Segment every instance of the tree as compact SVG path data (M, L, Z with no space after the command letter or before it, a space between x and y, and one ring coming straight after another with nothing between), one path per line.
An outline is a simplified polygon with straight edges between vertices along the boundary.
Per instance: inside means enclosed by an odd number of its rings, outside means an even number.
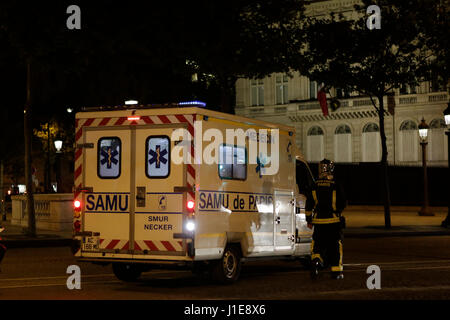
M178 8L184 15L183 23L186 35L182 47L187 58L195 63L195 71L202 75L211 76L220 89L221 97L220 103L222 112L232 113L232 99L236 80L240 77L249 78L261 78L275 72L287 72L291 69L289 64L293 56L297 56L300 48L298 24L301 18L304 7L302 0L264 1L247 0L243 1L210 1L188 2Z
M385 226L390 229L390 195L387 168L387 150L384 120L387 113L383 98L394 89L406 84L413 86L417 85L420 81L428 80L431 72L439 61L438 57L433 54L434 42L430 40L430 35L423 32L425 24L429 23L436 18L436 11L430 10L430 4L436 5L439 1L435 0L412 0L407 2L399 0L388 1L384 0L374 1L362 0L363 5L355 7L356 13L353 17L345 17L341 14L332 13L327 17L309 17L302 26L304 46L300 57L295 64L299 71L313 80L324 83L328 87L335 87L354 92L370 97L374 108L378 113L382 151L381 164L385 219ZM369 16L366 12L366 8L373 4L378 5L381 10L381 28L370 30L367 26L367 20Z
M64 25L59 26L58 12L62 9L62 5L46 4L42 3L25 6L21 3L7 1L0 4L0 39L4 55L11 55L20 63L25 74L26 81L23 85L24 106L23 110L25 153L24 159L25 165L25 178L27 194L28 222L28 235L36 237L36 228L34 208L34 201L32 183L32 117L32 107L33 99L37 97L34 91L37 75L48 73L52 66L57 67L54 62L55 56L54 52L66 47L61 40L61 36L64 32ZM0 65L3 69L10 61L1 59ZM41 17L43 12L50 16L48 20Z

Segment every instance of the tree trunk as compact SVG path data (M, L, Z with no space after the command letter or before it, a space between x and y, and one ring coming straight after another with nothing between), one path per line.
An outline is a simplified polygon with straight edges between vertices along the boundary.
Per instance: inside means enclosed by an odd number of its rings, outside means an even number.
M382 190L384 206L385 220L385 226L387 229L391 228L390 205L390 191L389 186L388 167L387 158L388 154L387 147L385 130L384 121L384 108L383 95L377 97L379 102L379 118L380 134L382 149L381 168Z
M36 225L35 218L34 201L32 185L32 154L31 156L32 148L31 144L32 142L31 117L31 60L29 57L27 60L27 79L26 102L24 113L24 127L25 149L25 169L26 191L27 198L26 201L27 205L28 221L28 235L32 237L36 237Z

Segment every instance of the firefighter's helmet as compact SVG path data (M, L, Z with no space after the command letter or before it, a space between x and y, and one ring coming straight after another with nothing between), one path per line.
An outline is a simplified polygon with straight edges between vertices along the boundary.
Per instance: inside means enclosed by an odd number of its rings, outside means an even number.
M334 162L330 160L327 159L323 159L319 164L319 178L324 179L329 179L329 180L333 179L334 171Z

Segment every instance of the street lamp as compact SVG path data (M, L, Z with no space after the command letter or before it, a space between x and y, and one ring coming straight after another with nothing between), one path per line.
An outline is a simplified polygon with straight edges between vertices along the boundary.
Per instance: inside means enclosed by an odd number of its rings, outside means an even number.
M61 153L62 146L63 142L61 139L58 138L54 140L54 144L56 151L56 153Z
M61 151L63 143L62 139L57 137L54 141L54 145L56 150L56 164L56 175L57 191L60 192L62 191L61 169L61 157L62 151Z
M449 165L448 173L448 177L447 181L449 181L450 177L450 102L449 102L447 107L444 111L444 117L445 123L448 129L445 133L447 135L448 149L448 167ZM448 198L448 213L446 219L442 222L442 226L447 228L450 224L450 198Z
M427 168L426 161L426 147L428 143L427 141L429 126L425 121L423 117L419 126L419 131L420 143L422 147L422 156L424 184L424 202L422 207L420 211L419 210L419 215L424 216L432 216L434 215L431 211L429 207L428 194Z

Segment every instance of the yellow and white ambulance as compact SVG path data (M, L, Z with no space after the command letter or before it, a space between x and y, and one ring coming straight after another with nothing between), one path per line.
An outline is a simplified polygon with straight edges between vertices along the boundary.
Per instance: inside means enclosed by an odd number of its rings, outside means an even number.
M118 279L129 281L137 279L141 273L156 265L176 264L190 267L195 271L210 271L214 278L225 283L235 281L239 276L241 263L252 259L273 258L308 259L312 232L306 225L304 207L306 190L313 181L310 171L295 143L295 128L208 110L199 102L165 105L136 105L86 110L76 114L76 136L74 202L74 254L78 260L111 265Z

